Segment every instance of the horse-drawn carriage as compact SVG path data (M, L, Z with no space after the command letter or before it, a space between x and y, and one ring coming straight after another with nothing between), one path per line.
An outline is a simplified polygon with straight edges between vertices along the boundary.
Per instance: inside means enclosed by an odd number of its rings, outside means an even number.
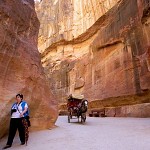
M84 96L82 95L79 96L71 94L72 95L69 95L67 104L68 112L68 123L70 123L70 120L74 118L73 117L74 115L77 119L78 117L78 123L80 118L81 118L81 122L85 122L86 120L86 114L88 106L88 102L85 98L84 100Z

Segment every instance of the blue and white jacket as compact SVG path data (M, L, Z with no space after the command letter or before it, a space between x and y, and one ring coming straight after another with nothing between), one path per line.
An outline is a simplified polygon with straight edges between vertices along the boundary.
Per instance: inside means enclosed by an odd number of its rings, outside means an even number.
M25 108L28 108L28 106L26 102L25 101L21 101L18 105L18 103L14 103L11 108L11 111L12 113L11 114L11 118L20 118L20 114L25 110ZM29 116L29 109L27 109L28 110L24 113L24 117ZM14 111L12 111L12 110L16 110Z

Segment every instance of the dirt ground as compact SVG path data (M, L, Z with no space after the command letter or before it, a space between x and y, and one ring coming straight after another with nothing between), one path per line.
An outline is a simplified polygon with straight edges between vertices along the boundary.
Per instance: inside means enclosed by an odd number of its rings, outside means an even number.
M15 137L14 142L10 150L150 150L150 118L93 118L87 118L86 123L82 124L77 122L77 119L72 119L70 124L67 121L67 116L62 116L57 119L56 125L57 127L52 130L46 130L34 132L30 133L30 136L27 147L26 145L21 146L18 136ZM7 137L0 141L0 150L6 144Z

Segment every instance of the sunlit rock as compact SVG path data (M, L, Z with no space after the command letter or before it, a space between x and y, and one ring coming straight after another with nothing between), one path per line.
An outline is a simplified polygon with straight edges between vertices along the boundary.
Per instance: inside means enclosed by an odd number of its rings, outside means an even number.
M93 1L87 0L76 0L72 1L68 0L43 0L36 8L41 25L39 35L39 47L42 57L42 62L45 69L45 73L48 74L52 90L56 95L59 100L60 108L65 108L66 99L68 94L73 93L78 93L83 94L90 101L88 109L114 107L137 104L149 103L150 101L149 95L150 91L150 25L149 0L105 0L101 1L97 0ZM102 105L104 101L106 105Z

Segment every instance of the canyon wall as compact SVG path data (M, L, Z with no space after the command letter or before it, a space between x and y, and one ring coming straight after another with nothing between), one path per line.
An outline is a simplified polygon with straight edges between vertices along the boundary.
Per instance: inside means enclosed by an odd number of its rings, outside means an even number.
M150 0L100 0L102 1L95 0L81 1L59 0L51 1L45 0L38 4L37 5L37 12L41 24L39 36L39 47L42 57L42 62L50 81L50 85L53 92L59 100L60 110L65 109L66 98L70 93L84 94L85 98L89 100L89 110L105 108L107 116L125 116L146 117L150 117L149 109L150 111L150 28ZM143 114L143 108L145 109Z
M0 115L0 138L4 136L8 131L10 117L10 113L11 105L16 102L15 97L17 93L22 93L24 96L24 100L28 102L29 107L30 111L31 125L31 129L34 130L49 128L53 126L58 116L57 103L55 98L52 94L50 90L49 83L45 75L41 62L41 58L37 48L37 43L39 27L39 21L35 12L34 4L34 0L1 0L0 3L0 78Z

